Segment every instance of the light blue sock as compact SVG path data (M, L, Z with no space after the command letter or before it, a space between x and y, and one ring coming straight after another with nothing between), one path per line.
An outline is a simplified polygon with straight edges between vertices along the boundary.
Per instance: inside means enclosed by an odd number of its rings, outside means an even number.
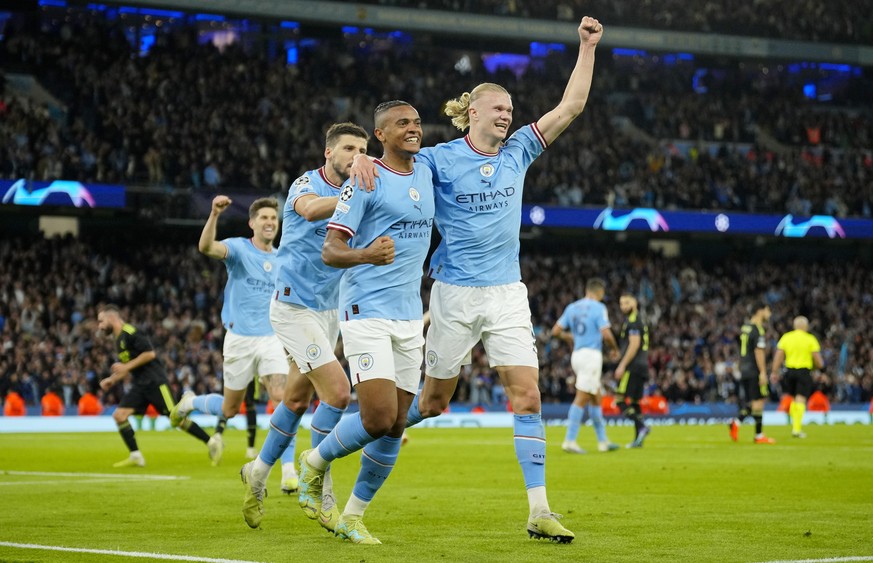
M361 468L353 490L354 496L364 501L371 501L381 486L386 481L396 462L401 445L401 438L385 436L368 444L363 449L361 460Z
M296 434L291 440L288 445L282 453L280 457L282 465L295 462L296 444Z
M215 415L222 415L223 396L218 394L214 394L203 395L199 395L193 398L193 408L198 411L204 414Z
M602 408L600 406L590 405L590 414L593 426L599 443L608 442L606 431L605 423L602 412Z
M407 418L406 427L408 428L413 426L421 422L424 418L420 412L419 403L419 395L415 395L412 402L407 414Z
M289 446L296 436L297 430L299 425L300 417L284 405L281 401L270 418L270 429L258 457L267 465L272 467Z
M311 444L313 448L318 446L336 426L342 418L343 410L332 406L322 401L321 401L315 411L310 424L311 432Z
M525 415L514 415L514 443L516 454L522 470L526 488L545 487L545 458L546 450L545 431L540 413Z
M565 437L565 441L571 442L577 439L583 415L583 409L575 404L571 404L568 415L568 425Z
M367 444L375 440L363 427L360 412L343 418L318 446L318 454L328 463L336 459L343 457L361 449Z

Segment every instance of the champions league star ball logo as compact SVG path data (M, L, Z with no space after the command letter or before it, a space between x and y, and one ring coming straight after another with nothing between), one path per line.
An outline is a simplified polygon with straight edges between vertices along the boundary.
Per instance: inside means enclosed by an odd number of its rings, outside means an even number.
M418 202L420 199L420 195L418 191L413 187L409 187L409 195L412 200Z
M366 371L372 368L373 364L373 357L369 354L363 354L359 357L358 364L359 368L363 371Z
M340 195L340 201L345 202L349 200L353 197L355 189L351 184L344 186Z
M310 344L306 349L306 355L309 360L313 360L317 359L320 355L321 351L319 346L315 344Z
M495 170L493 166L490 164L485 164L480 167L480 172L483 176L487 178L492 176Z
M293 182L292 186L296 187L295 193L301 193L311 181L308 176L302 176Z

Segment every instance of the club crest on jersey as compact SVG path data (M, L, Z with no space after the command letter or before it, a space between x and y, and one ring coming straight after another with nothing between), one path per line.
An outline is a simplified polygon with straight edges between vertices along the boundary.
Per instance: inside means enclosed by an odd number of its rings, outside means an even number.
M435 351L428 351L426 357L426 362L429 367L433 367L437 364L438 360L438 357Z
M353 197L355 190L351 184L344 186L340 195L340 201L345 202L349 200Z
M480 172L483 176L487 178L493 175L495 170L493 165L487 163L480 166Z
M315 344L310 344L306 349L306 354L308 359L313 360L317 359L321 355L321 351L319 346Z
M271 272L273 268L272 263L268 261L265 261L263 264L263 268L265 272Z
M366 371L372 368L373 364L373 357L369 354L362 354L359 358L358 363L359 367L362 371Z
M420 195L418 191L413 187L409 187L409 195L412 200L418 202L420 199Z

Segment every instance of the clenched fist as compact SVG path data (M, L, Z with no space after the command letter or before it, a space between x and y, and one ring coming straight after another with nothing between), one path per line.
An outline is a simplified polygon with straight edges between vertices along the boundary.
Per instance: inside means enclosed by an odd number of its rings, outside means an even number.
M369 263L379 266L393 263L395 255L395 245L393 239L388 236L382 236L378 238L367 248L369 256Z

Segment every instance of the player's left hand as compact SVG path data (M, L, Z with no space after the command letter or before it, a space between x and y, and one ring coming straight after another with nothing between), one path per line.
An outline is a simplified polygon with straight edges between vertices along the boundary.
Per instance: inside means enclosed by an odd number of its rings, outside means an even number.
M599 42L603 35L603 27L597 19L589 16L584 16L578 28L578 32L582 43L594 46Z
M99 384L101 388L105 391L110 389L114 384L114 380L110 377L101 380Z
M123 377L127 375L127 371L126 367L124 363L117 362L112 364L111 368L111 372L113 376Z

